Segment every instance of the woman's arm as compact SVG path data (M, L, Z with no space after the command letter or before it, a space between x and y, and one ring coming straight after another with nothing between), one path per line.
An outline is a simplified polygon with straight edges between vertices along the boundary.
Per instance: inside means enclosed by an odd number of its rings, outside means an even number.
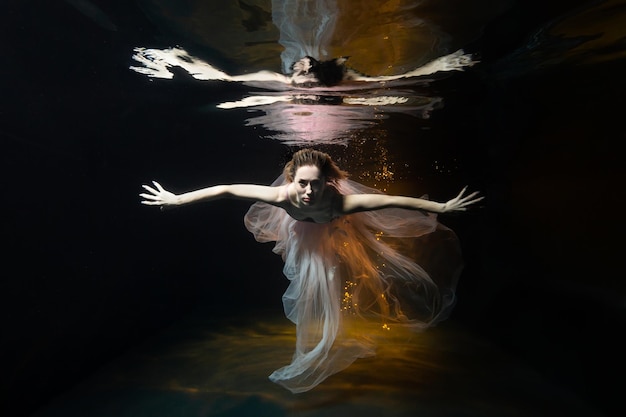
M209 201L221 198L236 198L260 201L272 204L276 204L280 202L281 195L280 191L281 187L276 187L248 184L217 185L177 195L166 190L157 182L153 181L154 187L146 185L141 186L148 192L139 195L144 199L141 203L147 205L157 205L163 207L170 207L188 204L203 201Z
M482 200L484 197L475 198L479 192L474 192L466 196L463 196L467 188L466 186L456 197L444 203L437 202L413 197L397 196L381 194L353 194L343 196L343 214L355 213L356 212L377 210L387 208L400 208L414 210L423 210L438 213L445 213L455 211L466 211L468 206Z

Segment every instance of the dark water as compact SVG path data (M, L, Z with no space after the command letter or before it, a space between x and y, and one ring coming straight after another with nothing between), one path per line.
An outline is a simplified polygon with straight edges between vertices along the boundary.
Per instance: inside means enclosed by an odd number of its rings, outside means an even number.
M421 338L383 348L376 360L356 364L314 393L295 398L267 381L264 376L291 355L290 327L281 321L280 297L286 286L279 259L268 246L255 243L241 222L248 203L227 200L163 213L138 205L139 185L155 178L177 192L223 182L271 183L298 143L286 123L261 123L273 107L221 109L215 106L268 90L239 83L200 81L177 69L173 79L150 79L129 69L135 47L167 48L177 45L231 74L281 70L280 45L265 2L113 2L68 0L3 2L0 134L2 139L3 249L1 403L4 415L66 416L327 415L359 412L368 415L619 415L622 386L626 295L622 262L624 228L620 213L625 172L622 159L626 4L618 1L428 2L402 13L345 2L328 54L350 56L350 66L370 75L400 74L460 48L479 57L480 64L402 87L395 95L411 98L414 105L370 108L331 104L353 121L338 140L311 143L330 153L359 181L390 191L445 200L466 184L487 196L482 208L441 220L459 233L467 263L459 288L459 302L450 320ZM301 109L297 103L289 111L299 120L333 106ZM376 42L387 35L394 43ZM418 17L423 25L409 26ZM372 96L390 93L379 89Z

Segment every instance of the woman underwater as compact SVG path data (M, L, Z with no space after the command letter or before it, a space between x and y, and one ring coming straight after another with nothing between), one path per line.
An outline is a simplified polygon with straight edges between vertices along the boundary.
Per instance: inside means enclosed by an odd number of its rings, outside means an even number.
M296 326L296 350L290 364L273 372L269 379L296 393L310 390L329 376L346 368L358 358L372 356L374 351L373 335L365 331L366 323L377 322L386 328L390 325L399 325L417 329L429 327L446 318L454 305L456 282L463 265L456 235L437 221L436 213L464 211L471 205L483 199L476 191L464 197L465 189L456 197L444 203L418 198L389 195L347 179L347 174L338 167L328 154L310 149L303 149L296 152L284 168L283 173L271 186L247 184L217 185L177 195L166 190L158 183L153 181L153 186L143 185L142 203L167 208L221 198L237 198L255 201L245 216L245 225L259 242L276 242L273 251L281 256L284 262L284 274L291 281L283 297L285 314Z

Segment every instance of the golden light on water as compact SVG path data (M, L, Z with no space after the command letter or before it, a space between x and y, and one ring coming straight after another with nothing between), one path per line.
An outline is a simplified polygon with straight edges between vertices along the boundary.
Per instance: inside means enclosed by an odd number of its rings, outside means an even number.
M378 342L376 357L358 360L342 372L332 376L312 390L301 394L293 394L268 380L268 375L276 369L289 363L295 346L295 326L278 312L269 314L255 314L245 318L198 316L177 324L173 328L106 366L72 391L38 412L32 417L106 417L135 417L142 415L153 417L267 416L330 417L347 415L408 417L421 416L477 416L494 417L526 415L548 416L536 410L559 409L565 416L583 406L542 380L540 376L479 339L449 324L415 334L396 326L391 332L387 324L373 324L371 329L357 329L367 333Z

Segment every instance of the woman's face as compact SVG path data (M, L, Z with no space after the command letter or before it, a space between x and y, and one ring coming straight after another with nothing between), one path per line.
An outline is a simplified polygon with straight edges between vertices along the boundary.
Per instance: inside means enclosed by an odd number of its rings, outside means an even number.
M299 167L296 171L294 179L295 188L297 193L297 200L300 206L313 206L319 201L325 187L325 180L317 166L307 165Z

